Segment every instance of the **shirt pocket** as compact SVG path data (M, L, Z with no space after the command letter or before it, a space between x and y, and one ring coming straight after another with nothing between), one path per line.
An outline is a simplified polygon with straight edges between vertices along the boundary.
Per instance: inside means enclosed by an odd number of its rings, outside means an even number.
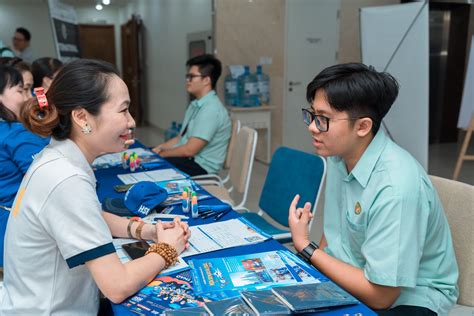
M354 210L346 210L345 218L347 230L345 233L346 237L346 242L344 246L350 254L354 260L358 263L359 267L362 267L365 263L365 259L362 253L362 246L365 241L366 235L366 218L365 214L355 214Z

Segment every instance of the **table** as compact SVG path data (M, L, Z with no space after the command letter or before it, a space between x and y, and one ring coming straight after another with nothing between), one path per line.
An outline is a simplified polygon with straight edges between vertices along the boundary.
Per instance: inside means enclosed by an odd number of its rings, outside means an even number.
M265 156L263 157L257 153L256 159L264 162L269 163L271 159L271 111L276 108L273 106L267 106L263 106L253 107L235 107L227 106L226 108L229 110L231 118L240 120L242 125L250 127L258 130L261 129L265 131L266 145Z
M238 247L192 256L185 258L185 261L192 259L213 258L220 257L241 255L267 251L287 249L273 238L262 243ZM125 193L118 193L113 190L113 186L121 183L117 175L131 172L120 167L103 169L95 171L97 181L97 193L101 203L107 197L118 197L123 198ZM335 315L358 316L377 315L364 304L360 303L358 305L336 308L329 311L318 313L318 315ZM130 311L124 306L116 304L112 304L115 315L137 315ZM212 218L208 219L194 219L190 218L188 222L190 226L214 222ZM226 220L239 217L241 215L235 211L231 211L220 220ZM328 280L325 276L315 269L311 274L321 280ZM222 203L216 198L206 200L206 204L218 204ZM156 169L172 168L170 164ZM177 214L183 214L180 210ZM137 146L141 146L139 143Z

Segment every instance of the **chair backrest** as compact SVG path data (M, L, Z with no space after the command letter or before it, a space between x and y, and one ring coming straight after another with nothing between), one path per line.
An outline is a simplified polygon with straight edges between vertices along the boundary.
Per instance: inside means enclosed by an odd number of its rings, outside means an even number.
M321 157L317 155L286 147L280 147L274 153L262 191L260 198L259 205L260 209L266 213L280 224L284 226L288 227L288 211L291 203L296 194L300 194L300 199L298 207L302 207L305 202L311 202L314 213L326 172L326 161Z
M224 169L229 169L230 167L231 162L232 158L232 154L231 153L235 145L236 139L241 126L241 124L240 120L232 119L232 127L231 136L228 145L226 157L224 164Z
M246 126L243 126L238 133L236 139L235 144L232 150L232 157L230 167L229 169L230 181L234 189L239 193L246 194L248 190L255 154L257 139L257 134L256 130Z
M449 223L451 232L459 270L459 278L458 283L460 294L457 304L474 306L474 210L474 186L452 180L430 175L431 180L438 193Z

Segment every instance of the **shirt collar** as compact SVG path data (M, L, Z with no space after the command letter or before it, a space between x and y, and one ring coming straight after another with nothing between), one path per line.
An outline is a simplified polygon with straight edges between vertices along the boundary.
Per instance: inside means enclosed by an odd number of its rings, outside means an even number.
M216 95L216 92L213 90L212 90L209 92L204 96L199 99L197 99L193 100L191 104L199 108L203 106L207 101Z
M94 183L96 183L96 179L93 171L90 165L82 152L76 144L76 143L69 139L58 141L52 137L50 144L51 148L58 151L72 162L72 164L78 167L82 170L88 175L90 176Z
M378 160L388 141L388 138L383 130L379 130L366 149L354 168L349 175L354 177L358 181L362 187L366 187L372 173Z

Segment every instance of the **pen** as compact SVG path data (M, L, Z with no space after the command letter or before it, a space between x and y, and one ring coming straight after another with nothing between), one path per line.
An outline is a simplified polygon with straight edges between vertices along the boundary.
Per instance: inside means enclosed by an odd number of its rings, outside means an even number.
M217 221L219 220L224 216L232 210L230 209L227 210L218 214L214 217L214 220Z

